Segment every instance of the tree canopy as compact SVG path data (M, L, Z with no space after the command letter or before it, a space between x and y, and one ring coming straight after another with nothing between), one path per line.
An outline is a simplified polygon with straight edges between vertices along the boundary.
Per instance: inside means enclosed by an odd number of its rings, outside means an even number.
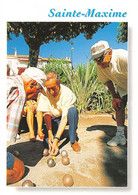
M120 24L118 28L117 29L119 33L117 36L117 40L118 44L120 42L124 42L122 43L127 42L128 38L128 23L126 22L120 22Z
M10 34L15 34L16 37L18 37L20 33L23 35L25 40L29 47L29 66L37 66L37 62L40 48L41 45L45 43L50 43L48 42L52 41L58 42L64 40L70 42L71 39L75 38L81 33L83 33L85 38L88 39L92 39L93 34L97 32L99 28L104 28L104 26L109 24L106 22L8 22L7 25L7 39L9 40L11 39Z

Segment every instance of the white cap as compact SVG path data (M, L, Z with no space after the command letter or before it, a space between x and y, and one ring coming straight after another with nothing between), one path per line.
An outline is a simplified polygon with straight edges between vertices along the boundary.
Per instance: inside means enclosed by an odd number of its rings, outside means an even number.
M24 72L24 74L26 74L31 78L40 84L44 90L46 89L45 86L46 76L44 72L37 68L33 67L31 67L27 68Z
M105 53L103 52L109 48L109 45L107 41L100 41L96 43L91 47L91 51L92 57L91 59L95 59L101 56L103 55L101 54Z

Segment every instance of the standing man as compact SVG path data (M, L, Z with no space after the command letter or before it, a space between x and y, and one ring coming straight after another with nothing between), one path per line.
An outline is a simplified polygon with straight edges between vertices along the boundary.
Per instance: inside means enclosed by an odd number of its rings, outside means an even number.
M117 132L115 137L114 137L109 141L106 143L110 146L125 145L126 143L126 139L124 133L125 112L125 108L127 103L127 73L128 57L128 53L126 50L120 49L114 49L110 48L108 42L104 41L100 41L96 43L91 47L92 59L97 62L97 67L98 77L101 82L105 82L105 83L109 90L112 95L113 99L112 103L113 107L116 112ZM114 84L116 84L117 88L117 92L115 89Z
M46 76L43 71L33 67L31 67L27 69L19 76L20 75L14 76L8 76L7 79L7 141L14 142L16 142L16 137L18 132L19 124L21 118L22 112L25 102L26 101L35 97L37 97L38 93L43 89L45 89L45 86ZM24 165L22 161L21 161L10 153L7 152L7 183L14 183L20 180L24 173Z
M68 122L69 126L69 136L71 144L72 149L77 152L78 151L80 151L80 147L77 141L77 136L76 132L78 124L78 111L75 107L74 104L76 100L76 98L72 91L67 87L61 84L60 83L60 79L58 78L56 73L52 72L48 72L46 75L47 79L45 83L45 85L47 89L45 96L41 93L38 105L38 110L43 112L44 120L48 132L48 143L47 150L49 147L49 153L54 156L58 154L59 149L58 146L58 142ZM45 137L44 143L46 143L46 139L47 137Z

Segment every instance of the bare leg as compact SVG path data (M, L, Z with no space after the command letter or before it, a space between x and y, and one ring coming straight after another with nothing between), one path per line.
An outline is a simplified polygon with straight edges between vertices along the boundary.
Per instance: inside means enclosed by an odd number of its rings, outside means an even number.
M116 118L117 126L124 126L125 118L125 108L123 104L121 108L121 109L117 111L116 112Z
M121 145L125 145L126 143L126 139L124 134L124 130L125 114L125 105L123 104L121 108L117 111L116 112L117 129L117 131L116 136L111 139L111 140L107 142L107 145L112 146L116 146L120 144Z
M36 139L35 138L34 129L33 128L34 118L34 114L32 110L28 107L27 108L27 122L29 129L29 136L30 140Z
M40 139L43 139L44 137L44 135L42 131L42 125L43 119L43 115L41 111L37 111L37 119L38 129L37 134L39 135Z

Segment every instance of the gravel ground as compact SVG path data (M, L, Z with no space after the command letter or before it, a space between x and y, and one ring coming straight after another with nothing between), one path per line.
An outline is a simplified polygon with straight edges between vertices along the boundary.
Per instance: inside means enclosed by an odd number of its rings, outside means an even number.
M113 118L111 114L94 115L89 113L90 114L81 114L80 116L78 130L79 141L81 148L81 152L74 152L65 136L59 143L60 152L63 150L67 150L70 161L70 165L63 165L61 161L62 158L60 153L55 158L56 165L52 168L48 167L47 162L49 156L43 158L43 142L37 137L37 142L30 142L29 139L28 132L24 132L20 135L21 139L17 141L14 145L7 144L8 152L9 150L12 154L16 149L20 154L18 158L24 162L25 166L25 174L23 178L18 182L7 186L21 187L23 182L28 179L35 183L36 187L55 188L65 188L62 182L62 179L65 174L69 174L73 177L74 183L71 188L82 187L90 188L91 187L127 187L127 145L124 146L112 147L107 146L107 141L111 139L115 135L116 131L116 122ZM66 136L68 133L68 127L67 127L64 134ZM127 119L126 121L126 130L127 128Z

